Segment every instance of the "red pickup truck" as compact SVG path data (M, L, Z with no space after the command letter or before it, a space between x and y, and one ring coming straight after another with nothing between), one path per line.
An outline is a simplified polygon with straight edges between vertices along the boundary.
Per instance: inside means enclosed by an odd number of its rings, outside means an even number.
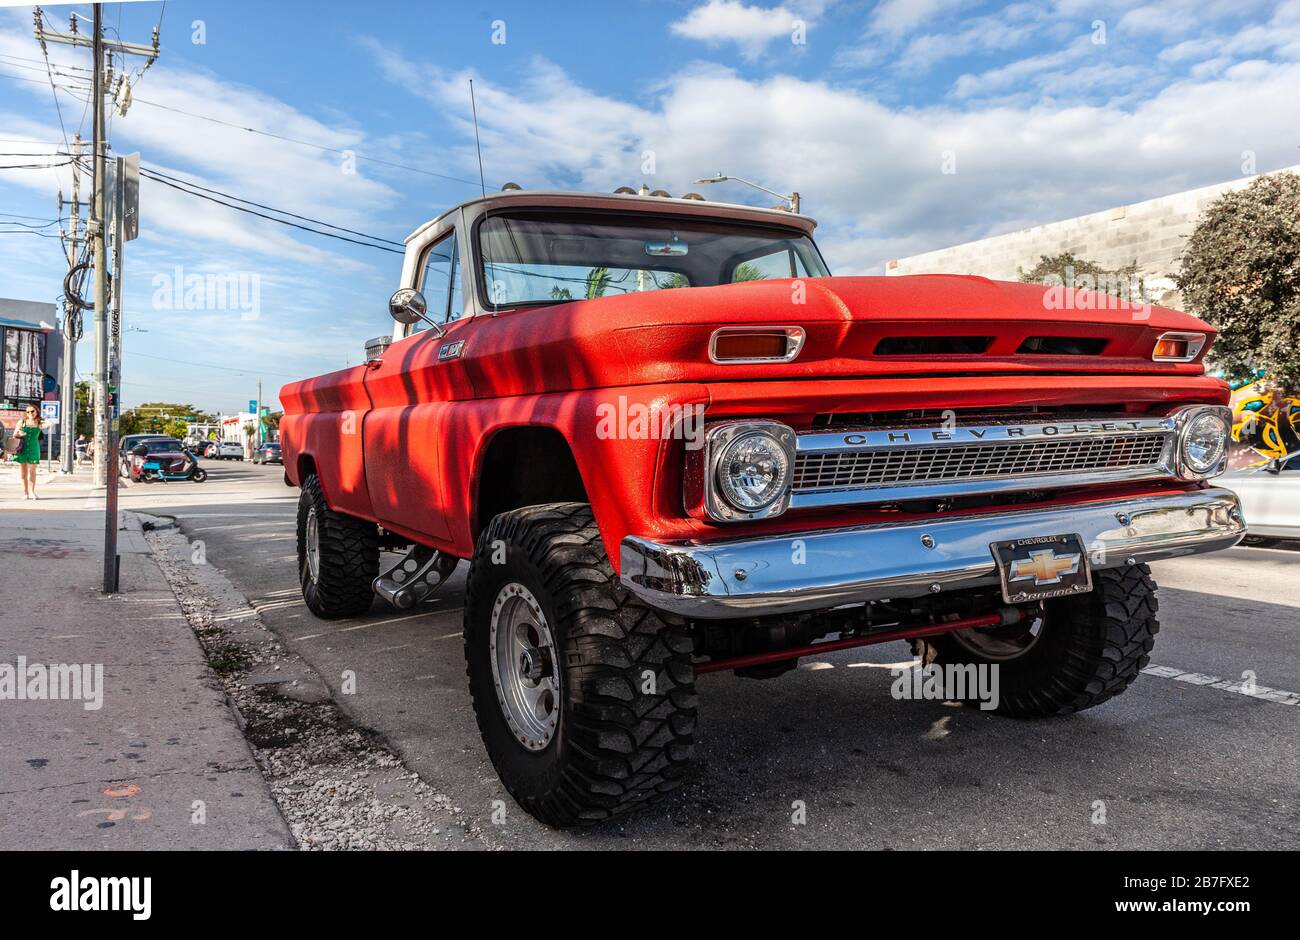
M301 488L297 532L305 604L323 619L362 615L377 594L402 610L422 603L463 559L470 561L463 627L469 686L486 750L510 793L532 815L555 826L593 823L655 800L678 784L693 750L697 676L720 670L766 679L793 668L800 656L906 638L925 663L994 669L1000 678L999 713L1016 716L1060 715L1091 707L1123 691L1147 663L1158 627L1150 560L1232 547L1245 531L1237 497L1207 482L1224 470L1231 423L1227 387L1201 366L1214 334L1204 322L1174 310L1118 302L1108 295L958 276L832 277L811 237L815 223L804 215L683 198L511 191L468 201L408 237L401 286L389 302L396 330L368 344L366 364L286 385L281 433L286 481Z

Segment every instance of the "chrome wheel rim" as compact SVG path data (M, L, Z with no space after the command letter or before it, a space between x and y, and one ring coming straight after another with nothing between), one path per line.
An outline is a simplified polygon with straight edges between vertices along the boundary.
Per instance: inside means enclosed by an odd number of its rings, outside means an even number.
M310 578L314 583L319 580L320 557L319 538L319 526L317 512L313 507L308 513L305 529L305 550Z
M551 742L557 728L560 706L560 690L557 650L545 616L535 596L519 582L510 582L500 589L493 605L489 633L489 653L498 702L514 737L528 750L541 751Z
M1003 662L1013 660L1025 655L1040 641L1045 625L1045 614L1040 612L1035 615L1018 623L1000 627L971 629L955 631L951 634L956 642L966 650L990 661Z

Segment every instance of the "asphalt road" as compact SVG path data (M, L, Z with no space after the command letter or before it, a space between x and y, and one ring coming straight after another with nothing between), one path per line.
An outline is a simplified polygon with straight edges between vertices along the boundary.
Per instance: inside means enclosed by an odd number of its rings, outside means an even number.
M481 745L466 689L460 634L465 564L431 606L417 614L393 612L378 602L367 616L350 621L319 622L302 606L296 576L294 522L297 491L284 487L280 468L208 461L208 483L135 486L124 496L122 506L172 516L260 612L267 625L321 673L348 714L387 739L411 769L478 819L489 847L1020 848L1300 848L1300 707L1217 688L1198 678L1144 675L1122 696L1086 713L1054 720L1018 721L944 703L893 700L888 665L912 659L903 642L832 654L775 680L760 682L717 673L700 678L701 714L694 768L685 786L665 803L623 822L576 833L549 831L518 809L503 791ZM1259 686L1300 692L1300 551L1239 547L1222 554L1157 563L1162 626L1151 665L1239 683L1250 672ZM339 694L343 671L356 672L356 694ZM806 809L806 823L791 822L798 800ZM499 800L506 808L505 823L492 824Z

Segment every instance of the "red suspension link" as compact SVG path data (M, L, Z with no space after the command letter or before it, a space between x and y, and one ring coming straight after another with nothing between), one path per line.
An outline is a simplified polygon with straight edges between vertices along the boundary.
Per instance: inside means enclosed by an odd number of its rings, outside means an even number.
M695 665L696 675L720 671L737 669L800 658L804 656L836 651L898 640L941 634L959 630L1013 624L1025 618L1026 612L1020 608L1002 608L996 613L919 626L899 628L866 635L729 658L704 661Z

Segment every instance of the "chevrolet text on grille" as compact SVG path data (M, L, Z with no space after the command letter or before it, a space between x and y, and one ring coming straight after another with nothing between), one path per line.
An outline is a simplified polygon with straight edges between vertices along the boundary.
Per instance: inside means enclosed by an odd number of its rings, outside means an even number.
M997 426L909 429L884 429L871 433L858 432L842 435L842 443L851 446L880 444L958 442L969 440L991 440L1034 437L1053 437L1063 435L1094 435L1100 433L1125 433L1133 431L1144 431L1156 433L1167 433L1173 430L1173 424L1167 419L1136 419L1085 423L1021 424Z

